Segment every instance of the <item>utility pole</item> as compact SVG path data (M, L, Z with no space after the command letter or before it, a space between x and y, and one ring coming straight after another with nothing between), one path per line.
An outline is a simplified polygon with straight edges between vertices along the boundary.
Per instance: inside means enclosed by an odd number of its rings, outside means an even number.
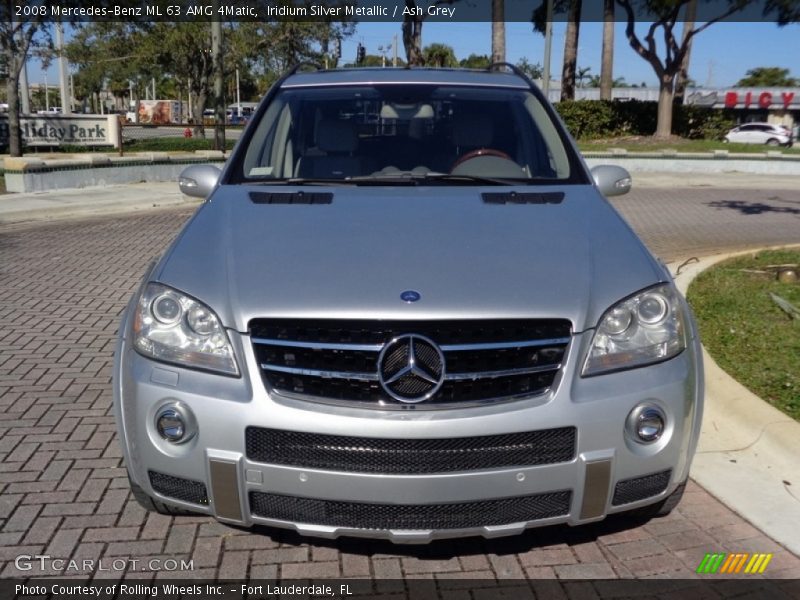
M241 102L240 95L240 85L239 70L237 67L235 71L236 83L236 95L237 111L237 115L240 119L242 116ZM327 61L327 56L326 59Z
M398 57L398 35L396 34L395 33L392 48L393 46L393 67L397 67Z
M56 43L58 51L58 67L62 114L67 115L72 114L72 105L68 87L67 62L64 55L63 24L57 23L55 28L56 32Z
M223 69L222 56L222 24L220 20L215 17L211 24L212 61L214 82L213 89L215 105L214 149L224 151L225 149L225 118ZM216 15L219 5L219 0L215 0L214 5L214 10Z
M547 0L546 17L545 39L544 58L542 90L545 96L549 101L550 78L552 34L553 0Z

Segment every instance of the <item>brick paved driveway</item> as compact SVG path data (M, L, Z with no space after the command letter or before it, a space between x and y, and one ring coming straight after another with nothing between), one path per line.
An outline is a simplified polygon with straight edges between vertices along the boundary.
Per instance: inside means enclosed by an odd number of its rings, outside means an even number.
M424 547L396 547L384 542L306 540L291 533L264 529L248 532L224 526L204 517L169 517L145 513L130 496L111 414L110 374L114 336L119 314L149 260L163 249L189 214L186 210L0 230L0 577L59 573L37 568L19 574L13 559L22 554L46 554L63 559L193 559L195 577L360 577L537 578L690 577L706 551L775 552L767 575L788 577L800 574L800 561L692 483L678 511L663 519L640 523L618 518L579 529L560 527L536 530L514 539L445 541ZM640 190L615 202L658 255L670 259L744 246L800 241L800 191ZM130 567L127 576L155 577L154 571ZM96 577L121 577L123 572L97 572Z

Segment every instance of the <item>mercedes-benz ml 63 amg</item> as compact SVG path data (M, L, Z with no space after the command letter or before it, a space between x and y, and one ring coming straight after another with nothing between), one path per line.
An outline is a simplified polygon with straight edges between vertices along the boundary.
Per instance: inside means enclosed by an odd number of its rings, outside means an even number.
M699 434L703 388L699 342L690 311L671 278L606 200L631 188L629 173L611 166L588 169L552 107L529 79L504 67L487 70L363 69L293 72L271 87L221 172L212 166L189 167L179 181L183 191L206 199L163 255L150 267L123 316L115 362L114 407L133 493L149 510L203 512L230 524L287 527L312 536L370 536L410 542L465 535L500 536L555 523L584 524L618 512L646 508L651 514L668 513L681 497Z

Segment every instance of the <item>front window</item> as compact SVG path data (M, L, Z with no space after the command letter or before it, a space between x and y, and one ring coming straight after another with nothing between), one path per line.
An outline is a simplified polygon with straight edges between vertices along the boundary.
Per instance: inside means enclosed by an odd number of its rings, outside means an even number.
M514 183L537 183L569 180L575 170L563 138L545 107L530 91L522 89L442 85L376 84L377 85L288 88L281 90L272 101L254 131L232 178L244 182L314 181L393 182L403 178L432 180L445 176L453 182L483 179Z

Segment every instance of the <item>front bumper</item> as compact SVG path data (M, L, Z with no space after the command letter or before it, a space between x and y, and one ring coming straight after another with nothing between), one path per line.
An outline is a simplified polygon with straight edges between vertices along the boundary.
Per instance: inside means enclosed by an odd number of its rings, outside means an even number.
M356 536L387 538L396 542L426 542L437 538L479 535L490 537L518 534L529 527L565 523L576 526L664 499L686 480L699 433L702 408L702 365L697 342L675 358L653 366L583 379L578 374L591 333L575 335L555 391L537 397L488 407L434 411L378 411L322 405L271 395L265 390L248 336L230 332L243 375L236 379L158 363L137 354L126 339L119 339L114 366L114 407L126 462L132 480L151 496L166 503L205 513L238 526L267 525L294 529L302 534L321 537ZM245 430L248 426L333 435L401 439L472 437L568 427L577 428L574 458L555 464L426 474L387 474L300 468L249 460L245 445ZM160 438L153 427L156 411L166 403L178 401L191 409L198 426L198 434L185 444L173 445ZM625 435L625 420L632 409L643 402L659 405L669 418L664 435L651 445L640 445ZM203 485L207 503L185 502L181 493L158 493L151 483L151 472ZM659 484L637 495L636 491L655 478ZM382 520L365 516L381 513L388 516ZM428 524L409 529L407 522Z

